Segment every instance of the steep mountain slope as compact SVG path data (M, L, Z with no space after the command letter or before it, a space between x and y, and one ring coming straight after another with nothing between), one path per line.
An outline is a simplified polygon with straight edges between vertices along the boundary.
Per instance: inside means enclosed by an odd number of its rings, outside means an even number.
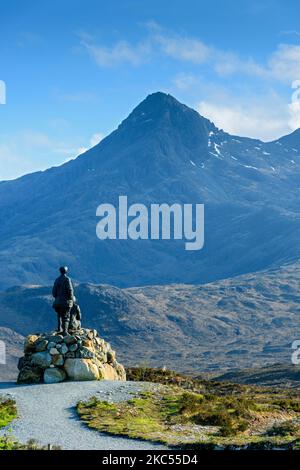
M64 165L28 175L13 181L0 181L0 288L26 283L45 284L51 282L59 265L65 263L71 265L73 277L82 282L110 283L125 287L135 285L181 283L201 283L279 265L284 262L300 259L300 232L299 206L300 198L300 134L296 133L271 143L232 136L216 128L212 123L165 93L154 93L146 98L113 133L89 151ZM119 195L127 195L129 204L137 202L149 205L153 203L205 203L205 245L202 251L184 251L184 241L152 240L98 240L96 236L96 209L99 204L107 202L117 206Z
M291 364L292 342L300 337L300 313L299 304L300 264L291 264L277 270L250 274L202 285L190 285L152 286L139 288L121 289L106 285L79 284L76 288L76 294L83 313L83 325L96 328L103 337L108 340L117 351L121 362L127 365L145 364L157 367L165 366L180 371L199 373L206 371L220 372L230 369L261 366L277 363ZM0 294L0 324L13 329L22 335L53 329L56 324L55 314L51 307L52 300L50 287L14 287Z

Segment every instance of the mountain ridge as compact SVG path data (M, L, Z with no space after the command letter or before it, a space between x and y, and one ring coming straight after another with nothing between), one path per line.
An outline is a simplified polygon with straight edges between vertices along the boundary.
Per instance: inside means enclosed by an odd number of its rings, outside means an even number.
M300 146L300 127L290 133L270 141L264 141L260 139L232 134L232 135L220 128L217 128L213 122L192 108L180 102L170 94L159 91L150 94L138 105L133 110L109 135L105 137L98 143L84 152L78 155L73 159L58 165L50 167L45 170L38 170L21 176L11 180L0 180L0 184L12 182L37 174L42 174L53 169L64 167L77 160L88 153L93 149L101 147L104 143L120 129L124 128L133 116L135 118L138 112L143 112L149 107L144 105L152 102L157 97L161 98L160 103L165 102L174 109L174 105L189 112L191 112L198 118L204 121L211 128L233 138L247 140L255 143L268 144L275 144L282 141L286 141L294 137L298 139L297 146Z
M300 231L299 205L300 201L299 181L300 177L300 137L296 147L286 146L278 141L267 143L247 138L233 136L218 129L208 120L170 96L162 93L153 93L137 106L115 131L94 147L75 159L62 165L0 184L0 289L24 283L48 284L56 274L57 266L63 264L70 265L72 274L79 282L109 283L124 287L136 285L179 283L203 283L252 271L257 271L300 259L299 235ZM96 236L96 209L100 203L110 203L117 206L119 195L127 195L129 204L137 202L148 206L152 203L205 203L206 240L203 250L190 254L183 249L184 240L111 240L99 241Z

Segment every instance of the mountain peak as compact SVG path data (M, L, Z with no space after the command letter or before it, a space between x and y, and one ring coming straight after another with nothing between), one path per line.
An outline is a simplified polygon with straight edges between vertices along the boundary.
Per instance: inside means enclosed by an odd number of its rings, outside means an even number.
M154 104L158 104L163 106L174 105L185 106L179 102L176 98L169 94L164 92L159 91L149 94L139 105L151 103L152 105Z
M151 112L151 113L155 112L156 114L161 113L167 110L184 109L189 109L188 107L181 103L177 100L171 95L163 92L158 91L148 95L140 104L133 109L131 115L136 115L138 114Z
M144 126L147 122L153 128L155 123L159 126L166 123L178 128L192 126L192 128L196 126L204 127L209 130L216 130L215 126L207 119L201 116L198 112L182 103L171 95L160 91L158 91L148 95L141 103L137 105L129 115L122 123L120 127L142 124Z

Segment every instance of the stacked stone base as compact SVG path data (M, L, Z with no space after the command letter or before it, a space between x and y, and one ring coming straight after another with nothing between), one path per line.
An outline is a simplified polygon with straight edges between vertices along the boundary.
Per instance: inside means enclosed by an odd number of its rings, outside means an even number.
M28 336L25 342L24 349L24 355L19 361L18 369L19 367L18 383L55 383L67 380L81 381L88 380L126 380L126 375L124 367L117 362L115 353L111 348L110 344L101 339L96 330L81 329L65 337L56 333L32 335Z

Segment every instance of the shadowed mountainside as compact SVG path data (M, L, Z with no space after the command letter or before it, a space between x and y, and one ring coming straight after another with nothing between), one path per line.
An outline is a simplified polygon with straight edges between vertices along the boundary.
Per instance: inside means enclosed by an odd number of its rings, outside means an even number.
M186 283L199 284L280 265L300 258L299 180L300 176L300 130L275 142L265 143L258 140L233 136L217 128L209 121L171 96L163 93L153 93L137 106L115 131L97 145L76 159L43 172L30 174L13 181L0 181L0 288L23 284L37 284L46 285L51 282L58 265L71 264L73 277L81 282L107 283L125 287L155 284ZM127 195L129 203L144 203L148 208L151 203L205 203L205 244L203 250L192 252L184 251L184 241L152 240L98 240L95 231L97 222L96 209L99 204L108 202L118 206L118 195Z

